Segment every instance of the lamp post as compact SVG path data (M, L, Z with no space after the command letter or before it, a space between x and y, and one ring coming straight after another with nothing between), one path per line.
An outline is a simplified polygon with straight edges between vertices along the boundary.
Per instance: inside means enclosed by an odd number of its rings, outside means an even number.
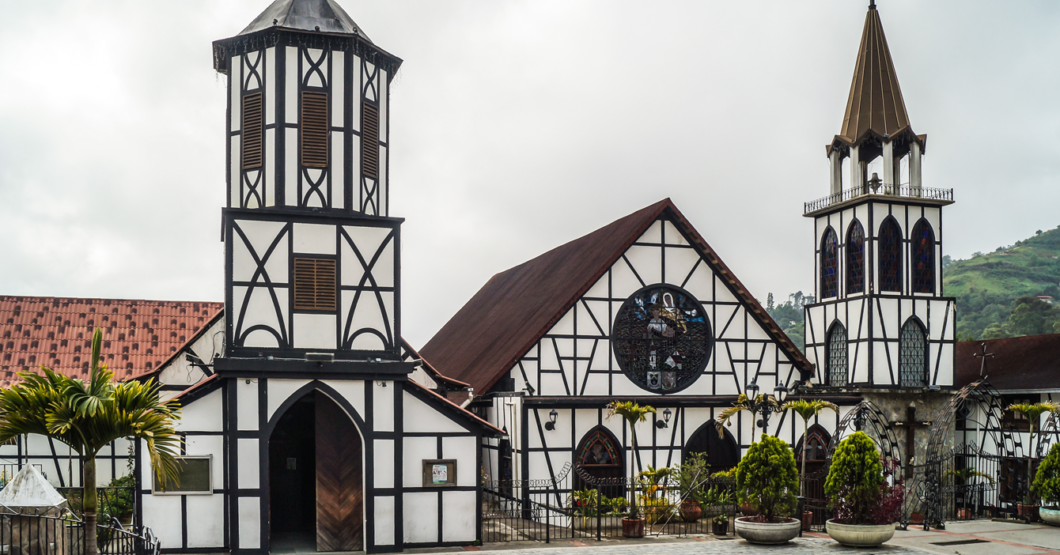
M759 397L758 392L760 388L754 381L746 386L748 401L748 409L754 414L759 414L762 416L756 421L756 426L762 429L762 435L768 434L768 420L773 412L779 413L784 411L783 406L788 394L788 388L782 385L777 385L774 390L773 395L765 394Z

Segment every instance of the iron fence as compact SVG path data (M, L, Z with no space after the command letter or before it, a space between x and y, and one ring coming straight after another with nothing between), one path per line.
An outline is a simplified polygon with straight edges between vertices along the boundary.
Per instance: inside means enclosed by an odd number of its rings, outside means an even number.
M0 515L0 551L6 555L83 555L85 551L85 524L70 513L59 516L7 513ZM125 528L116 520L109 524L98 526L97 535L98 552L102 555L158 555L160 546L149 529L139 533Z
M623 520L631 514L631 498L644 522L640 529L645 536L687 536L712 534L734 538L733 518L740 514L735 498L735 481L730 477L717 477L703 480L694 495L683 491L675 480L662 480L656 483L618 478L601 479L594 484L580 482L584 489L572 489L568 481L496 481L485 484L482 512L483 542L578 540L598 540L624 537L633 530L624 530ZM714 529L715 519L725 521L724 531Z
M137 513L136 508L139 498L134 487L108 487L97 487L99 522L107 522L116 521L128 526L137 527L142 524L134 519ZM79 487L61 487L56 489L67 501L68 508L79 518L83 518L83 501L84 489Z

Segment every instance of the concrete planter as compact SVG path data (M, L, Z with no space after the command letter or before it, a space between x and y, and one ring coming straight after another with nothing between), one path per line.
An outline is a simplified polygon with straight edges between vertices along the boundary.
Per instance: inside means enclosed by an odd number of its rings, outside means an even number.
M853 547L875 547L883 544L893 537L895 530L894 524L878 525L851 525L837 523L830 519L826 523L826 530L831 538L844 546Z
M1060 526L1060 509L1049 509L1044 507L1039 509L1039 517L1045 522L1053 526Z
M735 530L736 534L751 543L768 545L786 543L798 536L802 525L801 520L789 518L784 522L778 523L761 523L747 521L748 516L735 519Z

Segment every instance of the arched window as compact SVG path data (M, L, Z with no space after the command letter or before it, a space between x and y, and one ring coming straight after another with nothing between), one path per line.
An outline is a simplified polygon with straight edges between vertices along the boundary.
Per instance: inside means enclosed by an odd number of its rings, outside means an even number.
M809 430L806 438L805 451L807 455L806 459L807 463L818 462L822 463L826 460L827 450L831 437L825 429L818 424L814 424ZM801 463L804 450L802 438L800 438L795 447L795 458Z
M705 453L707 462L710 466L710 472L712 473L728 470L734 468L740 460L739 449L733 436L727 429L723 429L723 437L719 436L715 421L712 419L700 426L689 438L686 442L683 451L683 460L688 458L693 453Z
M830 226L825 232L821 246L821 298L837 297L838 293L838 240L835 232Z
M899 386L924 387L928 385L928 360L927 353L928 349L927 338L924 328L917 319L911 318L901 327L898 359L899 357Z
M865 235L863 226L855 219L848 229L846 245L846 288L847 294L856 293L863 293L865 289Z
M901 258L902 252L902 234L901 229L894 217L887 217L881 225L878 234L878 262L879 271L878 290L882 292L902 292Z
M935 293L935 241L932 227L925 219L921 219L914 225L911 238L912 291L916 293Z
M847 386L848 368L848 355L847 330L843 325L837 322L831 328L827 337L827 362L826 385L835 386Z
M580 442L575 453L575 463L582 470L575 473L574 482L574 489L584 489L593 487L580 477L583 473L596 479L624 478L624 454L616 438L605 428L598 426L587 433ZM607 492L608 497L614 497L614 492Z

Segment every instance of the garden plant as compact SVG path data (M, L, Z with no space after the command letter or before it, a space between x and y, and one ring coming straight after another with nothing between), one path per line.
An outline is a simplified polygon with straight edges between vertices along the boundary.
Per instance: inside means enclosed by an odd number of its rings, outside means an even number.
M611 402L607 407L608 411L607 418L618 416L622 418L629 424L631 437L632 459L636 461L639 469L640 461L636 454L638 447L636 425L647 420L647 414L657 412L652 406L641 406L633 401L619 402ZM630 499L628 520L632 521L640 519L640 514L637 506L636 489L636 473L630 464Z
M736 473L738 499L740 503L748 505L758 513L752 520L759 522L782 522L795 510L797 500L794 492L798 489L798 480L797 469L792 450L788 444L773 436L763 435L758 442L752 444L738 465Z
M1056 413L1060 411L1060 407L1057 403L1046 401L1048 402L1011 404L1006 410L1018 413L1029 421L1029 438L1028 453L1034 453L1035 426L1039 421L1042 415L1048 413ZM1033 482L1033 456L1029 456L1027 463L1027 479L1029 484ZM1030 506L1034 504L1034 501L1031 488L1028 488L1024 500L1024 505ZM1039 445L1041 441L1039 437Z
M1060 443L1053 445L1039 467L1031 489L1042 501L1043 505L1055 509L1060 507Z

